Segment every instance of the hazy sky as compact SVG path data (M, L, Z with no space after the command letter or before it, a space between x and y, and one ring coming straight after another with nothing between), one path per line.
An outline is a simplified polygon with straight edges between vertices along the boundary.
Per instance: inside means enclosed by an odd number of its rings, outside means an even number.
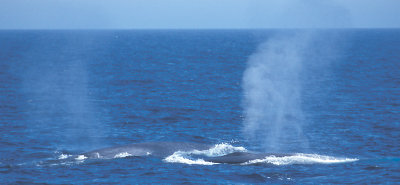
M173 29L186 28L190 29L205 28L294 28L357 27L391 27L400 28L400 0L0 0L0 29L122 29L139 29L154 28L161 29L166 28Z

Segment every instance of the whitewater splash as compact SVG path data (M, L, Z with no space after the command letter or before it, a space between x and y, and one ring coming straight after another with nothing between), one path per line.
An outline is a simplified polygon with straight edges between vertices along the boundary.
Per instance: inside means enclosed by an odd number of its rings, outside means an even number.
M219 157L235 153L236 152L248 152L244 147L235 147L225 143L221 143L223 144L218 144L211 148L207 150L203 150L201 151L197 150L189 151L178 151L171 155L165 158L164 161L170 163L175 163L203 165L213 165L221 163L207 161L207 157ZM340 158L329 156L314 154L295 153L297 154L285 156L277 156L272 154L260 159L256 159L241 163L238 164L243 165L267 164L278 165L306 164L330 164L339 163L354 162L359 160L356 158Z

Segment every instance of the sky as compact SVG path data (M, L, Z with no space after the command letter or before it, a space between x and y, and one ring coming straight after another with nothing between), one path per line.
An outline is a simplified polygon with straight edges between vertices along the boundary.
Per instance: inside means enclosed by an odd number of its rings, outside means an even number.
M0 0L0 29L249 29L272 28L400 28L400 0Z

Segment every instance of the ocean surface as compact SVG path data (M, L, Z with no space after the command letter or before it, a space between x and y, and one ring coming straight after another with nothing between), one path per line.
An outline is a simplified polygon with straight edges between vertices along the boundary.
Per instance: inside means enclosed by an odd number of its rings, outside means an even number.
M36 30L2 30L0 34L0 184L172 184L385 184L400 184L400 29L349 29L308 31L300 30L118 30L88 31L60 30L56 31ZM181 151L165 157L145 156L140 157L122 153L111 159L87 159L79 154L102 148L137 143L165 141L203 143L214 147L201 151L204 155L221 156L237 151L250 151L294 154L289 156L270 155L263 159L239 164L223 164L206 162L202 157L187 154L194 151ZM253 60L263 65L254 65L262 74L251 79L254 89L243 85L250 83L244 75ZM258 111L259 119L254 119L249 110ZM249 99L254 100L252 107ZM259 93L252 93L255 88Z

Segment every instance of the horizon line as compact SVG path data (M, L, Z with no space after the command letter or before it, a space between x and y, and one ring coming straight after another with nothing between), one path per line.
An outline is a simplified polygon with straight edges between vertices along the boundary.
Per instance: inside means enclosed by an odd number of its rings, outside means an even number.
M361 29L365 30L382 29L400 29L400 27L340 27L342 28L335 27L317 28L281 28L275 27L277 28L270 27L272 28L0 28L0 31L72 31L76 30L77 31L81 30L84 31L110 31L115 30L128 31L141 30L146 31L146 30L150 31L165 30L193 30L193 31L197 30L201 31L202 30L349 30L354 29L352 30Z

